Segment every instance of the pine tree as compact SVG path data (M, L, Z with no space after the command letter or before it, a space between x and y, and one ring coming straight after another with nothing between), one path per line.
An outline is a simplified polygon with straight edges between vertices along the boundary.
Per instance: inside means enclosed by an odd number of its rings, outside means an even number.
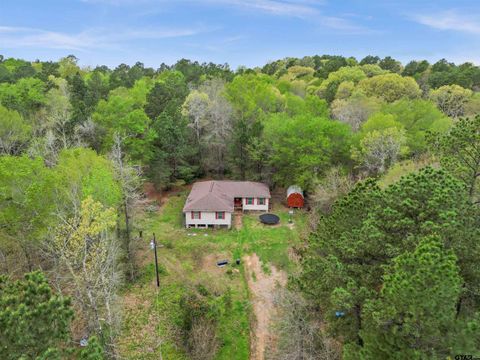
M53 294L45 276L39 272L33 272L25 275L24 280L12 281L4 276L0 276L0 352L5 360L22 358L29 359L41 358L47 354L53 355L69 341L69 326L73 316L70 299Z
M420 240L419 244L414 252L407 252L394 259L393 264L389 270L384 276L384 283L378 299L366 302L363 313L364 325L361 335L364 341L364 346L360 353L362 359L443 359L452 354L452 346L455 341L456 304L460 294L462 281L453 251L445 249L440 238L436 236L429 236Z

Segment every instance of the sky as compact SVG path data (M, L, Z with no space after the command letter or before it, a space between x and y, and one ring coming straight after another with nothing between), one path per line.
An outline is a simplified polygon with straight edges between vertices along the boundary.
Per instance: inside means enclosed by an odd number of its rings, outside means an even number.
M383 57L389 55L405 63L413 59L435 61L443 58L458 63L469 61L480 65L480 0L434 1L416 0L256 0L0 0L0 55L31 60L55 60L73 53L84 66L106 65L113 67L123 63L131 65L138 61L156 68L162 63L173 64L182 57L203 62L228 63L234 69L241 65L249 67L261 66L269 61L287 57L328 54L361 57L371 54Z

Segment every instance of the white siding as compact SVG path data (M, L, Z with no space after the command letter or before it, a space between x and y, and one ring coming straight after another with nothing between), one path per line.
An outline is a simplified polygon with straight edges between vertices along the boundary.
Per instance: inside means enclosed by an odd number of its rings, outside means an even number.
M201 219L192 219L191 212L185 212L185 218L186 228L190 225L196 226L197 225L227 225L230 229L231 223L232 214L228 212L225 212L225 219L216 219L216 212L211 212L201 211Z
M257 198L254 198L254 204L252 205L248 205L247 202L247 198L244 198L242 199L243 203L243 210L262 211L268 211L269 198L265 198L265 204L263 205L258 205L257 202L258 204Z

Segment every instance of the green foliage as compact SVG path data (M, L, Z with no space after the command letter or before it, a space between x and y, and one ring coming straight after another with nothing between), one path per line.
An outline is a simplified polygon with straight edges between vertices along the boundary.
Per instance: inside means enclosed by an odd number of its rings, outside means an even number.
M98 340L95 336L91 336L88 340L87 346L79 352L78 359L81 360L103 360L104 358L104 353L102 348Z
M393 115L396 121L402 125L406 132L407 140L407 145L414 154L418 154L427 151L427 146L426 137L427 133L434 133L439 134L446 133L452 125L452 121L438 110L433 103L425 100L409 100L403 99L393 103L384 105L381 110L381 113Z
M265 140L270 153L269 162L276 170L274 179L284 186L291 184L298 184L306 189L310 189L314 183L316 178L322 174L331 164L344 162L348 157L350 131L346 125L323 118L304 115L289 117L283 114L269 116L265 121Z
M309 242L309 248L304 258L301 283L306 294L321 307L328 321L330 329L343 337L348 348L362 347L365 341L362 331L365 321L362 309L377 297L379 290L388 286L382 282L382 277L395 258L407 252L413 252L422 238L436 235L445 250L454 252L464 287L458 295L453 304L478 302L478 271L472 264L472 259L478 256L480 250L476 237L475 216L469 207L467 194L462 184L444 171L427 168L402 178L382 191L372 180L358 184L353 191L336 203L331 214L321 219ZM400 341L401 334L390 333L389 343ZM432 312L421 316L428 316L434 325L436 318L443 315ZM334 311L344 311L346 315L341 319L334 319ZM471 310L457 307L456 311L468 314Z
M358 148L352 148L352 158L358 162L359 162L360 166L365 168L371 173L383 173L391 166L395 163L400 156L406 153L408 149L405 145L406 141L404 129L393 126L385 129L368 131L362 137Z
M337 93L338 88L342 82L352 82L355 84L362 80L366 78L365 72L361 68L357 67L343 67L338 70L330 73L325 81L323 81L317 92L319 96L327 100L329 103L333 101Z
M0 347L3 359L19 359L54 358L48 355L56 353L55 349L62 349L69 339L69 326L73 316L70 299L54 295L44 275L39 272L33 272L25 275L24 280L12 281L4 276L0 276Z
M478 202L478 179L480 168L480 116L468 119L460 119L454 124L449 132L438 137L436 141L432 143L433 149L440 157L441 164L455 176L463 181L468 190L472 202Z
M468 89L463 88L457 85L446 85L430 92L430 98L436 103L438 108L444 113L448 116L456 118L464 115L465 111L465 106L472 96L472 91Z
M12 110L15 110L24 116L30 116L42 107L45 103L45 94L46 88L44 82L38 79L32 78L23 78L13 84L4 83L0 85L0 103L4 106Z
M93 120L106 132L101 140L104 151L110 151L113 143L115 133L123 139L125 150L129 155L132 160L144 163L148 163L151 159L153 155L153 142L157 135L151 127L152 123L151 119L145 114L143 107L146 103L147 90L152 87L147 79L141 79L136 82L135 86L131 89L118 88L111 92L107 101L103 100L100 101L93 116Z
M52 171L44 166L42 159L31 159L26 156L19 157L9 156L1 156L0 161L0 222L2 226L2 232L8 236L18 240L21 245L32 242L37 243L41 240L53 222L55 192L57 181Z
M248 148L260 138L262 131L262 126L260 119L267 114L281 111L283 107L283 100L278 89L274 87L272 78L265 75L260 75L248 74L246 75L236 76L231 83L227 85L225 97L231 102L234 113L234 117L232 135L232 142L230 146L230 151L233 170L241 179L245 179L252 162L249 156Z
M364 345L360 352L360 358L371 359L393 358L398 359L444 359L452 354L452 348L457 340L456 305L460 294L462 281L456 263L457 259L451 250L446 250L437 236L421 238L414 252L407 252L394 259L391 267L384 276L384 282L378 299L367 301L363 310L364 323L361 335L364 341ZM463 349L462 353L470 353L473 349Z
M404 97L411 99L419 98L421 94L420 88L419 87L413 78L403 77L397 74L387 74L376 76L362 80L358 85L360 90L364 92L368 96L372 96L380 98L388 102L392 102L400 99Z
M31 128L17 111L9 110L1 105L0 106L0 153L14 155L20 154L23 149L30 138L31 132Z
M75 148L62 151L59 157L58 165L54 168L60 182L60 195L66 202L71 201L71 194L75 193L81 201L89 196L108 207L115 207L120 203L121 197L121 191L119 185L116 181L112 164L105 157L97 155L93 150L80 148Z
M180 107L188 94L187 86L183 75L179 72L172 71L172 72L163 72L147 95L147 101L145 105L145 112L150 118L153 121L165 111L169 107Z

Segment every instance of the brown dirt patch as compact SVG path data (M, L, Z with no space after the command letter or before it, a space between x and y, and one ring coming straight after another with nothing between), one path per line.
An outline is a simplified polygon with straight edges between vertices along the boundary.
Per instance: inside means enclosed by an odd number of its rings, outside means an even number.
M231 257L229 254L225 253L221 253L219 254L211 254L207 255L202 258L201 267L202 271L204 271L210 274L215 275L219 275L223 274L227 271L228 267L229 266L219 267L217 266L217 262L223 260L227 260L231 261Z
M250 360L263 360L265 356L265 348L274 340L270 330L270 321L275 310L274 296L275 290L278 286L285 286L287 282L287 275L284 271L278 270L273 266L270 266L271 274L265 274L262 270L260 259L256 254L243 257L246 272L247 282L250 292L253 311L255 318L255 322L251 327L251 343Z
M242 221L243 213L240 211L235 211L233 215L234 217L234 228L237 230L241 229L243 221L242 223Z

